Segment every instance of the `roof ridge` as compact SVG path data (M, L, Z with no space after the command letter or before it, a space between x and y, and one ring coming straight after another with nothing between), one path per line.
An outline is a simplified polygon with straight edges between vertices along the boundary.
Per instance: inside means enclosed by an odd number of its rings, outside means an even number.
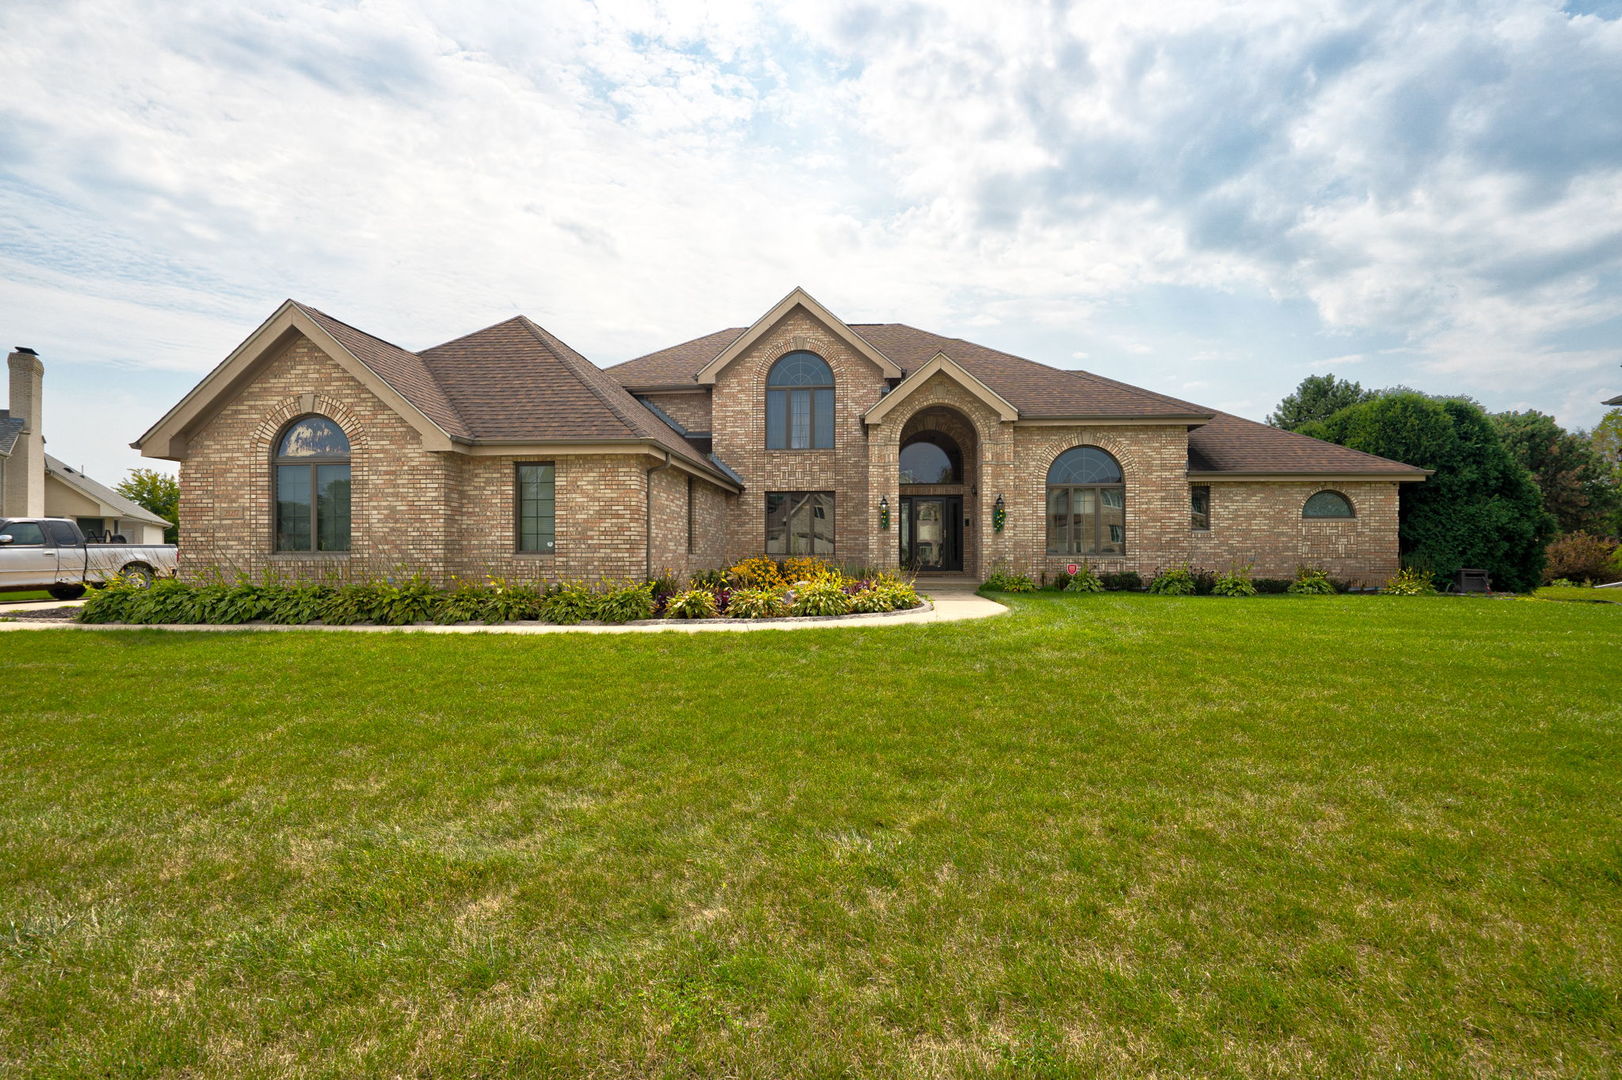
M425 347L421 353L432 352L467 340L512 322L525 322L529 321L525 315L517 314L476 330L434 345Z
M465 432L471 432L472 427L458 408L454 399L432 367L421 354L344 321L320 309L289 297L289 302L302 310L308 315L319 317L380 344L416 359L421 366L422 371L438 392L444 406L457 421ZM383 373L378 371L362 357L345 347L355 359L387 384L394 386ZM412 402L413 406L422 409L418 403Z
M638 425L617 402L612 401L595 379L587 375L579 368L580 364L594 374L601 374L602 370L577 353L573 349L527 317L520 314L517 319L543 347L547 348L579 381L633 433L641 437L652 438L652 434ZM629 398L630 394L616 383L616 387Z
M309 314L317 315L350 330L383 344L414 356L419 355L413 351L340 319L323 310L296 300L289 301Z

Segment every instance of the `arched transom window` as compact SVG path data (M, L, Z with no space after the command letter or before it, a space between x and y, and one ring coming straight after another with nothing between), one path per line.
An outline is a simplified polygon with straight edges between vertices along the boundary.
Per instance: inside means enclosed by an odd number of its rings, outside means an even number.
M1065 451L1056 458L1049 470L1047 480L1047 548L1051 554L1101 555L1120 555L1125 553L1124 476L1119 463L1107 452L1095 446L1081 446Z
M1303 507L1302 517L1312 519L1349 519L1355 516L1352 505L1347 497L1337 491L1325 490L1314 494L1307 499Z
M940 432L924 432L911 438L899 451L900 484L958 484L963 483L962 456L954 440Z
M293 552L344 552L350 549L351 479L349 440L337 424L326 417L311 415L297 419L285 429L276 445L273 463L276 512L276 550Z
M822 357L807 351L795 351L786 354L775 362L767 377L766 406L767 449L821 449L834 447L834 378L830 367Z

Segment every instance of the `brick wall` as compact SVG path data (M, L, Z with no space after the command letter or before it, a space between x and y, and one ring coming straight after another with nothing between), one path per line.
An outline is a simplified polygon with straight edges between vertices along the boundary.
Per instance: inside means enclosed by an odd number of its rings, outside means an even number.
M670 393L654 393L638 395L655 405L690 432L710 432L712 421L711 400L707 387L692 392Z
M764 546L765 496L770 491L826 490L835 492L835 561L854 564L874 562L885 545L875 542L876 510L869 506L868 444L860 416L878 400L885 384L882 371L802 310L797 308L718 375L712 394L714 451L746 480L747 491L734 501L727 518L726 552L729 561L762 553ZM833 370L835 382L835 446L824 450L766 450L765 445L765 383L771 364L785 353L804 349L822 356Z
M181 470L180 572L193 578L210 570L257 575L270 568L289 576L373 577L403 569L441 579L447 574L458 470L450 456L425 452L414 429L308 340L298 337L271 356L252 381L192 434ZM339 424L351 443L351 551L348 555L274 553L272 454L286 422L309 412L328 416Z
M1300 564L1321 567L1334 577L1365 585L1381 584L1398 570L1398 484L1389 482L1352 482L1329 484L1314 482L1233 482L1211 483L1211 530L1190 534L1190 557L1195 565L1222 571L1234 565L1251 565L1255 577L1291 578ZM1339 491L1351 501L1357 517L1347 520L1302 518L1301 509L1309 496L1324 489Z

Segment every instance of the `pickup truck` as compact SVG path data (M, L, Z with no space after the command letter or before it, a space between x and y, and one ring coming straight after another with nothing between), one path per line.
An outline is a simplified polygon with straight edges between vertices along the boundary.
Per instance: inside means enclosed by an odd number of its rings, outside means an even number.
M75 521L62 518L0 518L0 592L44 590L59 601L82 597L88 585L102 584L116 574L122 574L148 587L157 576L173 576L177 566L177 548L173 545L135 545L88 542Z

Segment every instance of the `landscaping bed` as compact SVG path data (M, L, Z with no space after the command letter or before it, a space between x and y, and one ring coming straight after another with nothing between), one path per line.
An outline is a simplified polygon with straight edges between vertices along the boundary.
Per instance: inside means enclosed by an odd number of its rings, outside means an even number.
M117 580L93 593L77 611L76 620L90 624L233 625L262 622L283 625L388 625L538 622L559 625L640 623L724 619L749 621L846 617L916 610L922 603L910 579L886 572L848 573L821 560L806 558L775 560L759 556L724 570L700 572L684 578L668 574L646 582L594 582L515 583L493 578L441 588L422 575L348 583L238 579L203 582L161 581L144 588L142 582Z

